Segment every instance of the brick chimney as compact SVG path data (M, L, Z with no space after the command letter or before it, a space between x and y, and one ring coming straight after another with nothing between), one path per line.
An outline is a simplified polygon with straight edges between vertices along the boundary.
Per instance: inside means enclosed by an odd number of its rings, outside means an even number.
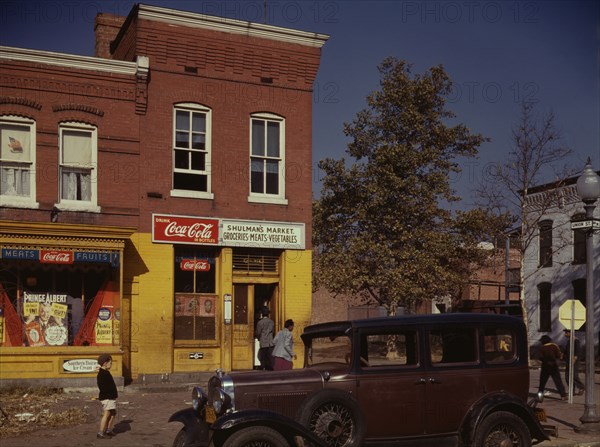
M127 17L104 13L96 14L94 32L95 30L95 56L102 58L112 59L112 56L110 52L110 44L116 37Z

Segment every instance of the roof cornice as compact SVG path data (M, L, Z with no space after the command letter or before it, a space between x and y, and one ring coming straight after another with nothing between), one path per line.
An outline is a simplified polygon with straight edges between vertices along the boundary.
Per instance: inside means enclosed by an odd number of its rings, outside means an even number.
M36 63L61 67L67 67L73 69L87 70L127 75L135 75L137 68L136 62L129 62L93 57L76 55L46 51L0 46L0 60L9 60Z
M303 31L257 23L196 13L180 11L171 9L139 4L138 9L138 17L142 19L158 21L171 24L237 34L303 45L312 47L321 48L329 38L328 35Z

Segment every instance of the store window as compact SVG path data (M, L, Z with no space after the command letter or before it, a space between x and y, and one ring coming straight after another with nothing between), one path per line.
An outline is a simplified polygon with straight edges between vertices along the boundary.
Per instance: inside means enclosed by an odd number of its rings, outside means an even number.
M251 171L250 182L250 195L249 200L259 202L285 203L285 187L283 171L285 166L285 121L280 116L269 114L258 114L251 117L251 130L250 167Z
M216 292L216 265L215 260L218 255L217 250L209 250L203 251L192 248L176 246L175 251L174 278L175 298L174 321L174 340L211 341L216 341L216 323L218 303Z
M211 187L211 110L197 104L178 104L174 109L173 150L173 189L170 194L174 196L205 198L212 198Z
M35 207L36 190L35 173L36 145L36 132L35 121L17 116L1 116L0 124L0 205L27 207Z
M70 122L61 124L59 129L60 149L60 200L58 205L59 209L66 210L99 212L97 205L97 131L95 127L80 123Z
M118 252L104 252L8 248L3 248L0 263L0 310L2 321L0 339L3 346L43 347L64 346L120 346L120 313L119 262L120 256Z

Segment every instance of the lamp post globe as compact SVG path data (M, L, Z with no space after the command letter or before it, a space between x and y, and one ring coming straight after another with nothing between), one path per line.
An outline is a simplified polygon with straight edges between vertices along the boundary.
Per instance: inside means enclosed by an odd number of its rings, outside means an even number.
M578 195L584 203L586 214L585 221L592 221L586 232L586 307L587 311L586 326L586 373L584 414L580 417L581 425L574 430L581 433L600 433L600 418L597 414L594 395L595 349L595 312L594 293L595 289L594 274L594 266L593 237L595 225L594 215L595 203L600 196L600 178L593 170L589 157L587 163L577 181L576 188Z

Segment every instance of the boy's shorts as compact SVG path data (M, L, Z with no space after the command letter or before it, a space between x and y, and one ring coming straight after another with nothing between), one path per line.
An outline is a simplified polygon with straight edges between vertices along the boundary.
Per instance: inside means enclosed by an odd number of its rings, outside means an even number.
M105 411L116 410L117 406L116 404L116 400L112 399L101 400L103 411Z

